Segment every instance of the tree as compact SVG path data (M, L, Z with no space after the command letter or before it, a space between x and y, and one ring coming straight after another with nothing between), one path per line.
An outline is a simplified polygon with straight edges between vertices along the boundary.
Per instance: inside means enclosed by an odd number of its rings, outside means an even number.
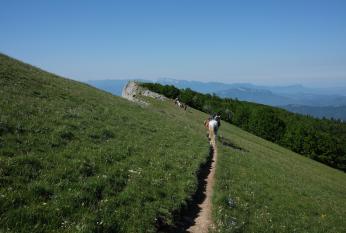
M275 142L279 142L285 132L285 128L286 128L285 124L277 115L272 109L266 108L260 108L252 113L250 117L249 124L249 130L259 136L271 141Z

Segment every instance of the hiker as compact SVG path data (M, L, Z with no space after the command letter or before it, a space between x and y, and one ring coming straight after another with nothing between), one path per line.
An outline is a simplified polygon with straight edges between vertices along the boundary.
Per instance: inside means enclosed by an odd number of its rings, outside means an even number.
M214 119L217 121L218 125L219 128L221 124L221 117L220 113L216 113L213 118Z
M205 128L209 129L209 121L213 118L211 117L207 117L209 118L205 120L204 123Z
M178 96L176 99L175 97L174 103L181 108L183 108L186 112L187 107L186 104L182 103L184 102L179 101Z
M177 106L181 107L181 103L178 98L179 97L175 98L175 100L174 101Z
M215 147L216 141L217 132L220 125L221 118L219 114L217 114L212 117L210 117L206 120L204 122L204 126L208 129L208 133L207 135L209 140L211 144L211 145Z

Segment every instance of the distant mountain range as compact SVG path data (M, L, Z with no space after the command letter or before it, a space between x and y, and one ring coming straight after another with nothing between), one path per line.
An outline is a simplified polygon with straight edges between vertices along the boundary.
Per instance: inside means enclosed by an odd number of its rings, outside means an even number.
M298 113L305 115L310 115L319 118L324 118L322 117L328 118L339 119L345 121L346 121L346 106L340 106L336 107L332 106L326 106L322 107L298 105L287 105L285 106L280 106L283 108L291 112Z
M273 89L271 86L266 89L242 87L238 87L216 92L216 94L222 97L237 98L241 100L259 103L273 106L292 105L323 106L342 106L346 105L346 97L338 94L326 94L327 92L319 91L321 92L299 92L289 91L289 88L285 89L283 87L280 89Z
M275 94L295 94L310 94L321 95L342 96L346 96L346 87L340 87L318 88L311 88L298 84L294 85L282 86L270 86L256 85L249 83L235 83L229 84L217 82L207 82L193 81L179 80L167 78L161 78L155 81L165 85L173 85L179 88L190 88L196 91L204 93L216 93L231 89L243 88L244 89L250 90L251 93L254 90L266 90L274 93Z
M161 78L156 80L150 80L138 79L138 81L149 82L157 82L164 85L173 85L179 88L190 88L193 90L203 93L214 93L220 97L229 98L236 98L240 100L259 103L274 106L281 107L290 111L298 113L311 115L317 117L323 117L341 119L346 119L346 113L344 109L346 108L346 87L324 88L311 88L300 85L278 86L264 86L247 83L238 83L228 84L217 82L207 82L180 80L165 78ZM128 82L128 78L121 80L93 80L86 82L89 84L103 90L107 91L116 95L121 95L122 87Z

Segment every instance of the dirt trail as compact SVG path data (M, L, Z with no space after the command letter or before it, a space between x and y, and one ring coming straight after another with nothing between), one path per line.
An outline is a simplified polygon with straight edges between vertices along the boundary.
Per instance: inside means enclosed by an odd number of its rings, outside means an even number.
M214 224L212 220L212 197L214 182L215 171L217 158L217 150L216 143L213 143L213 156L209 174L205 180L206 184L206 190L204 191L205 197L205 198L202 203L197 206L201 209L197 216L195 220L193 225L187 229L187 232L194 233L208 233L209 231L210 230L215 228Z
M208 233L210 230L215 228L213 223L211 214L212 210L212 205L211 200L213 191L215 170L217 157L217 149L215 143L211 143L209 155L206 162L201 165L197 173L198 182L197 191L193 194L191 199L187 201L187 205L183 208L179 212L175 213L174 223L169 225L165 224L163 219L159 219L157 223L157 233L188 233L186 232L195 233Z

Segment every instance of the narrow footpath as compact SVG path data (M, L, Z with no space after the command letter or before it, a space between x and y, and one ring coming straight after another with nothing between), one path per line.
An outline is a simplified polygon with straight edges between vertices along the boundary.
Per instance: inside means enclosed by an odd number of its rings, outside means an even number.
M195 220L193 225L187 229L187 232L194 233L208 233L210 230L215 228L214 224L212 220L212 197L214 182L215 171L216 167L217 155L217 148L216 143L213 143L213 152L212 161L209 174L206 178L205 180L206 184L206 188L204 192L205 196L205 197L204 201L200 204L198 206L200 210Z
M160 223L158 224L157 233L210 233L212 229L215 229L215 226L212 220L212 198L214 182L215 171L217 158L217 149L215 141L211 143L210 148L209 155L206 162L201 165L197 173L198 183L197 190L192 196L192 197L187 203L186 207L181 210L181 212L176 213L176 217L173 224L169 225Z

